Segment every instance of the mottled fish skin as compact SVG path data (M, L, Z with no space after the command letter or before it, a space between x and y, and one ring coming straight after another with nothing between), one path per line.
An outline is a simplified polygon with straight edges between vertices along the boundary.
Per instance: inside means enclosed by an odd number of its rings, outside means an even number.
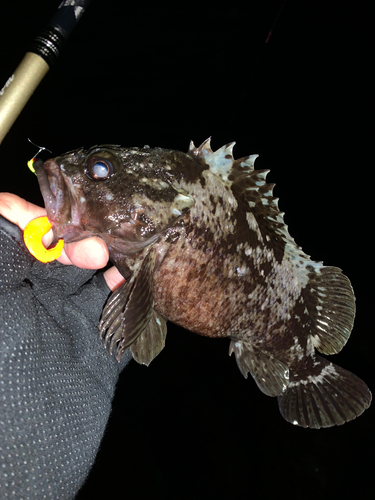
M112 145L96 146L87 151L80 149L48 161L37 172L48 215L54 226L55 236L69 242L95 235L100 236L108 246L111 259L126 279L125 284L110 297L104 310L99 328L118 358L130 346L135 360L148 365L165 345L166 319L205 337L230 337L230 354L234 353L240 371L246 378L249 372L264 394L278 397L280 411L286 420L304 427L317 428L343 424L359 415L371 404L371 394L364 381L317 355L316 350L324 354L334 354L340 351L350 337L355 315L355 299L349 280L336 268L312 261L291 238L273 193L273 185L265 183L268 170L254 170L255 155L235 160L232 153L234 142L213 152L208 139L198 148L191 142L188 153L158 148L124 148Z

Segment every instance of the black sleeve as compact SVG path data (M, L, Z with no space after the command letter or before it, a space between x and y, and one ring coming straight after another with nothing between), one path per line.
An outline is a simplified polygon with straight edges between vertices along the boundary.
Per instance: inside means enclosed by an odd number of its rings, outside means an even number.
M0 218L0 498L29 499L51 498L60 500L73 498L83 483L94 461L111 409L111 403L119 373L132 357L127 351L119 364L103 346L103 341L99 339L98 322L109 291L102 276L92 271L56 263L43 264L35 260L25 249L20 230L4 218Z

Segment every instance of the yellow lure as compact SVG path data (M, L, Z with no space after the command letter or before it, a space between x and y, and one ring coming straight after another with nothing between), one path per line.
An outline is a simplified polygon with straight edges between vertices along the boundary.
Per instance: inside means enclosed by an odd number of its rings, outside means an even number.
M43 236L48 233L52 226L47 216L39 217L29 222L24 229L23 236L25 244L29 252L38 260L44 263L50 262L57 259L61 254L64 246L64 242L61 238L54 247L48 249L44 247L42 240Z
M27 165L31 172L35 174L36 176L36 173L33 165L35 161L35 157L31 159L27 162Z

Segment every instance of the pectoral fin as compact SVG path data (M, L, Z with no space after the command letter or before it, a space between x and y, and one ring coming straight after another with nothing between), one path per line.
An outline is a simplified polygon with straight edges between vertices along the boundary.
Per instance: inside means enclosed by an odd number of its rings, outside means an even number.
M164 348L167 331L166 322L154 309L151 318L146 328L137 338L130 347L133 357L138 363L147 365L148 366L151 362L161 351Z
M153 291L153 275L155 256L153 249L150 249L143 260L138 270L134 271L130 279L111 295L104 309L99 326L101 337L105 336L105 346L110 339L110 350L111 354L117 345L117 359L120 360L122 354L137 338L147 326L152 315L154 302Z
M249 372L252 375L260 390L267 395L272 396L277 396L283 393L286 389L289 383L289 367L277 359L269 353L251 345L251 344L243 341L233 340L230 342L229 355L234 352L238 368L246 379Z

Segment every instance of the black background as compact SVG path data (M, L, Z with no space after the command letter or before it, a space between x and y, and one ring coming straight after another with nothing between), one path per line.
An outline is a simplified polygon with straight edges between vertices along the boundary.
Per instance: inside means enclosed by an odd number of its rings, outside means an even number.
M52 150L54 156L77 147L105 143L139 146L146 144L186 151L191 138L197 145L211 135L214 150L235 139L235 157L258 153L257 168L271 168L268 181L277 183L275 190L293 238L316 260L342 268L351 279L357 298L357 317L351 340L341 353L330 359L357 374L374 389L373 252L373 196L374 78L373 1L287 1L267 45L265 41L283 1L171 2L93 0L70 38L63 53L1 145L0 188L42 205L36 179L25 166L36 151L27 138ZM202 499L207 497L305 499L373 498L374 414L372 409L353 422L337 428L316 431L297 428L285 422L279 414L276 399L265 397L251 380L244 380L228 352L229 341L202 338L169 324L166 348L147 369L134 363L122 373L107 432L92 473L77 499L107 498L145 498ZM31 42L55 12L59 0L13 0L0 8L0 87L10 76Z

